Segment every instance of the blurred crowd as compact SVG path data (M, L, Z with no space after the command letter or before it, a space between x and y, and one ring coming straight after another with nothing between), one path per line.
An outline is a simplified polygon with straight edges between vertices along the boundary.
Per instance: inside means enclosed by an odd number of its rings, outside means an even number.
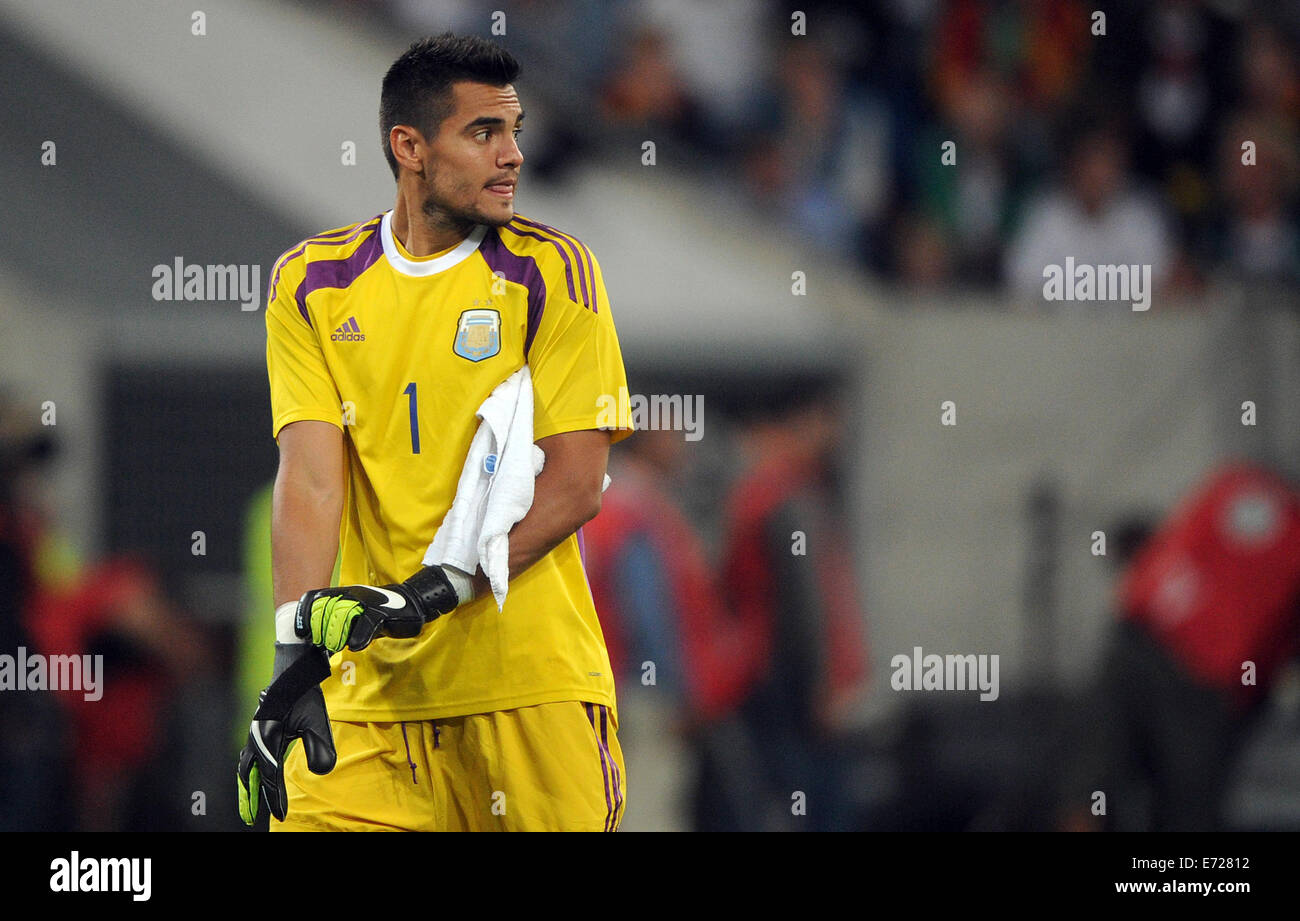
M0 392L0 585L5 603L0 611L0 648L10 672L0 683L0 779L8 795L0 814L0 831L176 830L191 822L202 827L211 771L194 762L210 760L211 742L203 738L208 720L195 719L195 696L219 706L220 670L209 631L180 606L161 569L139 555L120 554L85 560L71 537L61 529L48 495L48 473L60 450L59 442L27 405ZM88 665L66 671L61 682L50 664L42 691L28 662L76 657Z
M975 287L1016 296L1041 290L1043 265L1073 255L1079 263L1150 264L1158 292L1194 294L1213 276L1255 281L1300 281L1300 57L1300 7L1296 3L1165 0L1108 6L1102 19L1082 0L884 0L862 4L800 3L807 34L796 34L790 6L759 0L712 3L702 0L536 0L508 5L502 41L522 58L529 95L544 99L554 114L526 139L533 175L554 176L591 157L614 163L630 143L638 168L642 140L655 140L658 164L674 164L760 208L786 229L909 289L925 291ZM490 35L492 10L469 0L342 0L343 7L369 9L405 35L450 28Z
M1300 486L1265 466L1231 459L1213 467L1168 512L1133 516L1112 526L1117 572L1113 626L1090 682L1076 693L1049 676L1008 689L993 706L966 695L902 695L887 703L888 724L862 722L870 698L868 586L858 585L854 534L862 524L847 513L842 386L833 379L800 375L732 386L720 396L711 449L726 457L720 470L677 430L644 430L613 451L601 513L582 529L583 559L616 676L618 732L632 779L624 827L633 830L1160 830L1290 826L1240 811L1299 792L1295 779L1300 751L1274 745L1297 736L1300 707L1282 702L1300 650ZM241 622L217 626L180 604L161 568L133 555L78 560L44 501L46 471L58 445L20 406L0 403L0 584L7 600L0 621L0 655L102 657L102 689L92 698L73 690L27 694L0 683L0 778L10 794L0 812L0 829L232 829L239 826L224 778L247 729L247 705L270 670L269 487L258 491L245 510L244 567L247 613Z
M868 677L864 611L856 579L850 523L843 512L840 406L833 382L784 380L753 391L731 414L732 475L714 480L707 513L718 525L712 540L693 519L686 498L699 467L680 431L640 431L611 457L611 481L598 516L584 527L584 562L617 679L621 745L636 780L624 827L642 830L852 830L862 823L847 767L855 714L863 703Z
M992 707L962 695L899 696L891 702L889 725L862 723L869 682L868 611L856 575L854 535L861 523L845 513L840 399L832 381L790 380L754 389L728 414L730 475L710 476L676 431L641 431L610 459L613 479L598 517L585 527L586 568L618 680L620 733L634 785L625 827L641 830L959 830L1160 831L1290 826L1282 813L1266 821L1251 804L1286 802L1299 791L1295 745L1277 747L1277 738L1294 739L1300 719L1293 692L1300 650L1300 484L1266 465L1228 457L1208 468L1170 510L1132 512L1112 523L1113 615L1099 660L1081 689L1067 688L1056 675L1023 678ZM691 483L704 475L713 489L701 510L690 507ZM700 510L717 525L707 535Z

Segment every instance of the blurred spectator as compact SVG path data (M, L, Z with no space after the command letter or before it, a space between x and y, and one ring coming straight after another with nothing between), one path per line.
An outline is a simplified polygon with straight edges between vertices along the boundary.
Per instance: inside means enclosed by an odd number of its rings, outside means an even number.
M1020 168L1008 132L1013 102L1012 87L989 68L973 71L965 83L948 91L942 101L943 115L941 126L920 132L916 148L919 205L927 217L939 223L945 240L951 241L956 279L989 287L997 282L1003 240L1012 222L1018 201L1024 194L1024 171ZM898 266L904 282L915 281L915 266L906 260ZM945 159L943 145L951 140L951 159Z
M46 655L102 656L102 698L87 700L81 692L59 692L58 697L72 719L75 739L74 775L78 823L81 830L148 830L166 825L188 809L188 791L168 788L163 803L148 774L156 759L173 757L167 749L170 704L179 686L205 675L206 641L195 626L184 622L149 569L141 562L117 556L84 570L70 587L44 590L34 599L28 624L37 650Z
M663 35L651 29L644 29L634 35L628 45L622 62L606 83L601 101L605 119L624 131L633 130L642 134L668 132L690 137L695 131L696 116L693 103L670 55Z
M1287 121L1259 112L1237 116L1227 123L1220 143L1219 180L1224 207L1217 227L1218 257L1239 277L1253 281L1295 281L1300 279L1300 225L1296 224L1297 180L1300 176L1300 138ZM1243 142L1255 144L1255 165L1243 164Z
M1129 169L1127 140L1116 125L1106 122L1084 126L1071 141L1065 181L1049 189L1029 205L1022 224L1008 251L1005 271L1007 286L1017 294L1034 294L1041 304L1045 266L1064 266L1070 256L1076 265L1150 265L1152 285L1158 290L1169 277L1174 260L1165 219L1157 202L1145 191L1135 188Z
M1199 4L1182 0L1164 0L1156 5L1148 24L1147 58L1150 63L1139 79L1135 97L1139 119L1152 141L1153 153L1165 162L1188 153L1195 140L1204 140L1204 128L1210 112L1211 94L1206 72L1202 60L1209 38L1206 12Z
M932 292L943 289L951 280L953 272L953 257L948 246L948 239L935 221L909 214L904 219L902 225L896 234L895 269L901 285L919 292Z
M70 566L60 549L58 530L41 501L40 463L52 452L52 443L35 424L24 426L17 406L0 404L0 579L16 590L3 621L4 655L15 656L20 645L31 655L103 657L98 686L89 700L89 680L76 689L1 695L5 772L15 785L16 806L9 819L21 827L57 828L66 823L80 830L141 830L170 824L189 811L189 790L159 787L150 772L159 759L176 756L168 749L169 707L177 688L205 674L210 656L201 630L181 618L151 571L142 563L118 556L89 567ZM177 771L164 774L173 784L182 782Z
M1300 646L1300 492L1269 470L1236 462L1217 469L1186 498L1150 538L1137 542L1130 527L1122 542L1138 549L1130 565L1121 550L1119 562L1126 566L1119 592L1120 619L1098 668L1096 682L1082 701L1067 775L1062 827L1078 830L1220 830L1228 779L1245 737L1276 678ZM1104 816L1092 814L1097 790L1106 795Z
M817 243L818 248L853 258L864 251L890 200L890 149L893 139L889 113L882 103L848 82L846 65L838 59L829 43L806 37L791 37L782 46L769 95L763 106L765 114L746 138L743 152L744 172L751 194L760 202L776 208L791 228Z
M1061 151L1052 145L1052 130L1063 112L1076 105L1089 81L1088 67L1096 42L1088 29L1090 9L1076 0L947 0L933 27L929 54L916 63L923 66L933 107L929 119L955 109L955 100L978 74L991 74L1009 89L1014 113L1011 123L1022 162L1035 175L1059 161Z
M701 111L704 130L722 139L733 134L753 116L754 92L766 75L772 6L769 0L733 0L724 4L704 0L645 0L635 5L631 20L663 37L665 55L682 81L684 91Z
M1014 85L1027 108L1034 112L1055 111L1071 103L1082 79L1090 50L1089 9L1075 0L949 0L935 33L932 76L939 98L961 90L973 73L992 67Z
M0 595L5 601L0 611L0 654L18 659L20 648L35 652L36 645L28 628L33 597L44 582L58 577L52 566L51 544L45 541L34 502L36 477L55 452L55 442L10 398L0 395ZM5 791L5 805L0 810L0 831L65 831L73 827L69 793L72 740L68 719L49 693L0 692L0 783Z
M1279 28L1266 22L1258 21L1244 26L1239 52L1241 106L1245 109L1285 121L1293 131L1300 120L1300 67L1296 59L1296 42L1294 36L1289 36Z
M1232 32L1223 17L1198 0L1161 0L1149 9L1145 22L1116 23L1111 35L1128 48L1122 61L1114 52L1100 65L1115 75L1106 88L1109 98L1125 99L1131 92L1135 117L1133 150L1135 172L1161 191L1171 230L1190 247L1197 260L1187 266L1203 276L1210 250L1205 237L1215 214L1213 190L1216 165L1217 120L1228 105L1232 90L1233 65L1228 55L1212 54L1211 50L1233 46Z
M848 531L834 491L831 468L845 420L827 387L801 380L761 403L744 436L748 466L728 497L726 548L721 568L725 604L753 643L740 701L735 711L744 745L728 743L729 752L713 751L704 761L695 799L700 828L819 830L849 829L855 825L845 786L844 746L848 718L865 685L866 651ZM736 770L752 779L748 807L738 813L714 791L734 786ZM796 811L802 793L807 814Z
M686 465L685 443L681 432L642 430L612 455L611 485L604 495L600 514L582 529L585 565L617 681L620 736L630 771L635 771L637 798L630 801L624 827L635 830L681 830L687 827L683 786L694 773L691 752L698 731L733 702L749 644L731 633L708 555L698 534L681 510L680 489Z

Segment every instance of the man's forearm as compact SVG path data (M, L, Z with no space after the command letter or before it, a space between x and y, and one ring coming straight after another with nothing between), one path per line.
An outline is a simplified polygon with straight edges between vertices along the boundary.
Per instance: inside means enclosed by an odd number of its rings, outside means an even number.
M535 482L533 502L525 516L510 530L508 569L512 580L524 572L598 513L601 503L601 485L607 465L610 442L609 432L597 430L584 430L548 436L536 442L546 455L546 462ZM474 594L479 597L489 591L488 580L481 570L474 577Z
M558 471L548 479L545 468L536 483L534 501L525 517L518 522L509 534L509 575L512 580L533 565L594 516L599 508L599 500L593 501L588 493L577 488Z
M338 537L343 501L341 491L323 493L278 477L274 489L272 519L272 557L273 597L276 606L299 599L307 590L329 586L338 550Z

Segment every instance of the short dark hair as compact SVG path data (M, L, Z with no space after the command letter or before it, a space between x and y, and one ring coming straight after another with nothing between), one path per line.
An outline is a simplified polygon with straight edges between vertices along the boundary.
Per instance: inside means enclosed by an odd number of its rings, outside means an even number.
M521 70L519 63L508 51L493 42L474 36L459 36L447 32L415 41L389 68L382 82L380 110L381 137L384 153L395 179L400 172L389 141L390 130L397 124L413 125L427 136L431 135L451 112L451 87L456 82L467 81L502 87L515 81Z

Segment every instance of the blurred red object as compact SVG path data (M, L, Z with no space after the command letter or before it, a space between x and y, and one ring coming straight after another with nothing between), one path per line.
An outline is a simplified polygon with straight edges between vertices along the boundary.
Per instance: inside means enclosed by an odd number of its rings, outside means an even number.
M756 639L746 625L726 612L705 549L692 524L678 508L677 500L659 485L659 480L629 466L621 470L618 479L603 497L600 514L583 526L590 584L615 674L624 674L627 667L627 641L613 564L628 541L637 535L648 539L665 568L665 581L673 597L675 625L679 636L688 708L694 718L708 722L724 714L737 703L754 664Z
M728 509L728 544L722 570L728 605L749 650L743 665L742 697L768 672L774 654L776 607L780 594L771 560L771 520L776 511L806 491L816 491L823 471L817 464L798 456L774 457L754 467L734 487ZM821 521L820 545L808 552L807 560L815 569L826 659L821 691L821 716L829 730L860 690L868 674L861 609L847 536L832 515Z
M1197 678L1213 686L1233 690L1241 703L1249 703L1270 687L1278 669L1297 649L1297 614L1300 601L1300 492L1272 471L1250 463L1236 462L1217 469L1181 502L1167 520L1138 551L1118 590L1122 617L1141 625ZM1248 663L1254 663L1254 684L1244 683Z

